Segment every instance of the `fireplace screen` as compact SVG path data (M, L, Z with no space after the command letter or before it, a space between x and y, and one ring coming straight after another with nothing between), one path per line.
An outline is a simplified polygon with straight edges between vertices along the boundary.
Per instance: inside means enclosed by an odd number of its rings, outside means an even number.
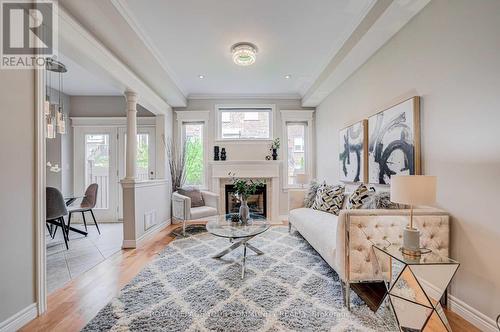
M248 205L251 213L252 213L266 217L267 206L266 205L266 186L264 183L264 186L257 190L256 194L250 196L248 200ZM225 207L226 213L239 213L240 201L235 197L234 190L234 186L228 183L225 187Z

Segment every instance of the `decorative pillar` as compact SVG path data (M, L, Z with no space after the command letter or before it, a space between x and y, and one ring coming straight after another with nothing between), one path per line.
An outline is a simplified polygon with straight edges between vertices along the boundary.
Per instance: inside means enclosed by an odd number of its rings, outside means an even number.
M125 93L126 102L127 106L127 129L126 152L126 174L125 179L130 180L136 180L136 166L137 144L137 106L138 96L135 92L127 90Z

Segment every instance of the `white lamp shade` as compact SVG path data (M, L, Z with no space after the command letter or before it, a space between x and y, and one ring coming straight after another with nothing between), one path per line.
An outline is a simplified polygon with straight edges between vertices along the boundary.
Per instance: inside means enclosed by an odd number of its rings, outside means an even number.
M308 183L308 176L305 174L298 174L294 177L296 177L296 184L303 185Z
M391 183L390 194L392 202L411 205L430 205L436 203L436 186L437 180L435 176L412 175L408 176L391 176Z

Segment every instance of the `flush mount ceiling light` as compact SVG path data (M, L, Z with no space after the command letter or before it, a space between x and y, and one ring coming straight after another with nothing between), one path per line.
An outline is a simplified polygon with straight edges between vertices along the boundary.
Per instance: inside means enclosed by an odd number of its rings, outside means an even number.
M253 44L245 42L235 43L231 48L233 62L238 65L243 66L248 66L253 64L256 60L257 47Z

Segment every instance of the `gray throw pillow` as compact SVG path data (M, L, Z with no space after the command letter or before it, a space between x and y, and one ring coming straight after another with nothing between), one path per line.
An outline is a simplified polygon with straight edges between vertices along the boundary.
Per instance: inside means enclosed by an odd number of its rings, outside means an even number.
M370 196L371 197L367 201L363 203L362 209L405 209L407 205L395 203L390 200L390 192L378 192Z
M310 185L309 183L309 188L305 196L304 201L304 206L307 208L311 208L313 205L315 201L317 191L320 186L320 184L315 180L311 180Z
M368 202L375 192L375 188L371 187L369 187L366 185L362 183L352 192L348 199L347 205L347 209L358 209L362 208L363 204L366 202Z
M178 189L178 193L181 195L186 196L191 198L191 208L196 207L205 206L202 194L201 194L200 190L196 188L186 187L187 188L182 188Z

